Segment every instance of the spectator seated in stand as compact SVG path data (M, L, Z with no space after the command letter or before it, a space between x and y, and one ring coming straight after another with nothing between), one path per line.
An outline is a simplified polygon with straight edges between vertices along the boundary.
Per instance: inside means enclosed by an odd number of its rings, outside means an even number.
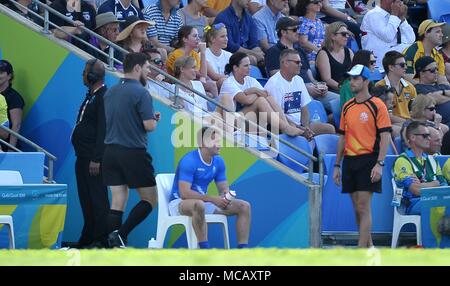
M435 102L436 112L442 116L442 123L450 127L450 85L446 84L438 84L438 77L437 73L438 69L438 66L434 59L430 57L426 56L417 60L415 67L416 73L415 77L418 78L418 84L416 84L416 89L418 94L426 95L433 98Z
M141 20L145 20L141 11L132 0L106 0L99 6L97 11L99 15L108 12L112 12L121 23L120 28L121 30L125 29L125 20L129 17L133 17L131 16L137 17Z
M326 34L322 49L317 53L316 63L318 74L318 79L326 82L329 89L335 92L339 92L339 84L345 79L347 71L350 69L353 57L353 53L350 49L346 47L347 42L350 35L346 25L341 22L335 22L328 25L326 29Z
M386 86L394 89L393 104L393 110L389 117L394 126L401 126L407 120L411 118L410 112L411 104L416 96L416 90L411 82L405 79L406 64L404 55L396 51L388 51L383 59L383 65L386 75L384 79L376 83L376 86ZM395 138L398 134L398 129L394 127L393 137Z
M183 26L178 32L177 41L175 46L177 49L170 53L166 64L168 73L174 76L174 63L180 56L189 56L195 58L196 68L196 79L202 82L208 96L217 100L218 94L217 86L215 82L207 78L207 69L208 63L206 59L206 45L204 42L200 42L197 29L191 26ZM194 50L198 49L199 53Z
M149 79L147 83L147 88L152 96L157 95L172 99L173 101L174 97L173 94L175 91L174 85L170 84L165 81L165 76L159 73L152 69L151 68L148 77ZM155 66L164 71L165 71L165 65L162 59L161 55L160 50L153 48L144 49L144 53L148 55L150 64Z
M227 95L233 98L234 107L232 110L243 113L249 119L257 122L265 128L270 121L273 133L280 131L291 136L297 136L302 135L304 131L291 125L287 120L282 110L274 98L265 91L259 82L255 79L249 76L250 70L250 60L246 53L237 52L230 57L230 61L226 68L226 72L229 76L224 82L220 90L221 97ZM263 114L266 118L262 119Z
M282 11L287 7L288 3L286 0L269 0L266 5L262 5L259 11L253 14L253 18L255 22L257 29L259 45L265 53L271 46L276 44L278 40L277 33L275 27L278 20L283 16Z
M308 59L310 64L314 64L317 54L322 46L323 42L325 38L325 28L322 22L318 17L318 13L319 13L322 7L322 0L298 0L295 15L299 17L300 26L298 31L299 35L299 43L302 48L308 53Z
M418 30L419 40L417 41L404 51L407 67L406 78L414 84L417 84L414 76L418 74L415 68L416 61L423 56L430 56L436 61L438 74L437 83L449 85L446 76L444 59L441 53L438 52L437 48L442 42L442 27L446 23L437 23L430 20L425 20L420 25Z
M203 15L202 12L207 6L207 0L190 0L187 6L183 8L178 10L177 13L182 20L184 26L192 26L196 28L200 39L204 39L204 28L209 25L212 21Z
M436 106L435 101L432 97L425 95L420 94L413 102L411 109L411 118L418 121L425 122L428 124L432 124L436 129L441 131L442 136L449 131L449 127L446 125L441 123L442 121L442 116L436 112Z
M292 49L286 49L281 52L280 59L280 70L269 79L265 86L265 90L273 97L290 124L300 129L304 130L303 136L311 141L313 135L324 134L334 134L335 130L333 125L327 123L323 123L318 120L310 123L310 115L307 106L311 104L311 98L305 85L302 78L298 74L300 70L301 61L298 52ZM317 103L321 105L318 101Z
M96 15L96 26L94 32L98 33L99 35L112 42L116 44L117 37L119 34L119 21L116 17L112 12L105 13ZM106 43L101 41L94 37L91 37L90 43L108 55L109 55L110 46ZM97 51L92 50L92 55L96 58L107 64L109 63L108 56L106 56ZM118 59L121 58L120 52L116 49L114 49L114 58ZM117 68L120 66L114 62L114 66Z
M232 53L239 51L247 54L250 60L252 65L264 68L264 53L260 47L258 47L258 37L256 24L251 15L246 11L247 1L237 0L232 0L232 4L218 14L214 21L214 24L220 23L224 23L226 27L228 36L228 45L226 50Z
M297 33L299 22L291 17L284 17L277 21L276 29L279 39L278 43L269 49L266 54L266 67L270 77L278 72L280 68L280 60L279 60L281 52L286 49L294 49L299 53L301 60L301 64L299 76L303 79L309 94L311 96L315 99L321 101L324 105L326 110L330 113L332 112L329 102L339 98L338 94L329 91L327 85L319 85L317 81L314 77L305 51L298 45L294 48L294 46L298 40L298 35Z
M116 38L117 43L126 50L130 52L141 52L149 46L146 32L147 28L155 24L154 22L150 22L141 20L136 16L131 16L126 19L125 23L124 28ZM125 54L121 54L119 58L120 61L123 61Z
M0 95L6 100L7 106L8 115L7 115L9 123L8 128L16 132L16 133L20 133L21 126L24 106L26 105L22 97L12 86L12 82L14 78L14 73L13 66L6 60L0 60ZM10 145L15 146L17 145L17 137L13 136L9 136L7 141ZM8 148L6 146L2 146L5 152ZM3 124L7 124L4 121Z
M400 0L380 0L379 4L373 9L366 13L361 24L361 30L363 34L362 39L362 48L373 52L377 61L376 66L380 68L380 72L384 72L382 64L382 60L387 51L394 50L399 52L403 52L407 48L415 42L415 34L413 29L406 19L407 13L407 6Z
M84 50L87 50L87 46L78 40L71 38L71 35L76 36L89 43L90 35L80 29L81 26L92 30L96 28L95 22L96 12L93 6L81 0L56 0L49 6L52 8L74 21L73 25L54 14L50 13L49 20L56 25L62 28L66 33L50 26L55 37L69 41L73 44Z
M224 49L227 47L228 41L226 26L222 23L218 23L206 27L205 38L207 46L206 53L206 59L208 63L207 72L208 77L212 80L216 82L218 90L221 88L223 81L229 77L225 73L225 67L228 63L230 58L232 54Z
M148 21L153 21L157 24L149 28L147 32L148 37L152 45L157 48L164 48L168 54L174 50L171 44L176 38L178 32L183 25L183 22L181 18L177 13L176 9L177 9L179 0L159 0L156 4L148 6L143 10L144 18Z

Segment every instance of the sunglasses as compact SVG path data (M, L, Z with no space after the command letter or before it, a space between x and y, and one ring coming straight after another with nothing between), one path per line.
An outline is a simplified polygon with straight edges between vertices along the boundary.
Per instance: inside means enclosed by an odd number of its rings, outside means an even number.
M420 134L415 134L413 135L420 136L421 136L425 139L429 139L431 135L429 134L431 133L424 133L422 134L418 133Z
M222 29L220 28L224 28L226 27L224 23L216 23L218 24L209 25L204 27L204 32L207 32L212 29L217 30Z
M397 63L393 65L397 65L401 67L401 68L405 68L406 67L406 63Z
M438 68L434 68L430 69L425 69L421 71L426 72L427 72L427 71L433 74L436 73L437 69Z
M371 59L370 63L371 65L375 65L376 64L376 60L374 60L372 61Z
M435 111L436 109L436 107L435 106L431 106L431 107L424 108L431 111Z
M294 33L298 31L298 27L294 27L296 28L288 28L284 30L295 32Z
M347 32L339 32L337 33L336 34L336 35L339 34L344 37L347 38L351 35Z
M161 59L157 58L156 58L152 60L151 60L154 64L158 65L162 65L163 63Z
M298 65L302 62L299 60L288 60L286 61L293 62L297 65Z

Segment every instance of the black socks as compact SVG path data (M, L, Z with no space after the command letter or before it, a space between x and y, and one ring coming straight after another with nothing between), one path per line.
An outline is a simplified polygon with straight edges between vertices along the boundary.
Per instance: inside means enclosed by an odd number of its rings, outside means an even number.
M123 238L126 239L129 233L139 224L151 213L152 209L153 209L151 204L147 201L141 200L131 211L127 219L124 224L120 227L119 231L119 235Z

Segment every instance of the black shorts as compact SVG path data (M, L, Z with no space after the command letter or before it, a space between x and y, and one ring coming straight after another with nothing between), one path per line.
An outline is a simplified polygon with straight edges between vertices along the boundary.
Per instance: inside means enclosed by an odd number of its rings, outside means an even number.
M342 193L352 193L358 191L365 191L381 193L381 180L375 183L371 183L371 172L373 168L377 162L378 154L374 153L370 154L366 154L357 156L345 156L343 161L342 172Z
M128 148L118 145L106 145L103 158L102 167L104 185L111 186L126 185L130 188L152 187L156 185L154 174L154 169L152 165L152 159L145 149L137 148Z

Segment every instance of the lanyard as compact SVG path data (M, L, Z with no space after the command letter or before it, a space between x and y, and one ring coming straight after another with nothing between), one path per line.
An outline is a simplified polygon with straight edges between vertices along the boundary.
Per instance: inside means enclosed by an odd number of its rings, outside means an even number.
M88 95L84 102L78 121L79 124L82 121L84 113L86 109L90 102L94 100L95 98L95 93L105 85L103 83L101 86L96 89L90 94L88 92Z

